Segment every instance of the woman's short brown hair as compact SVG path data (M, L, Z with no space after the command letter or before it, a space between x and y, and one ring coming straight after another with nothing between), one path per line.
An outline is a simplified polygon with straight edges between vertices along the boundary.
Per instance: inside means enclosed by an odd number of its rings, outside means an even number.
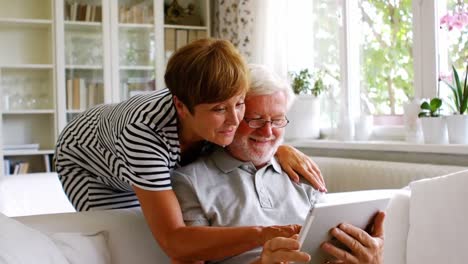
M165 82L172 94L185 104L192 113L195 106L202 103L213 103L223 101L240 94L245 94L249 87L249 72L245 61L236 49L229 41L214 39L202 39L193 42L176 51L169 60L165 74Z

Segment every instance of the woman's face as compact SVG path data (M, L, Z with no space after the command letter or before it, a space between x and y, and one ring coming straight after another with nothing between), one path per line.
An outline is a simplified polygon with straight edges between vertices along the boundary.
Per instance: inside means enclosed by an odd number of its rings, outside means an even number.
M204 104L199 104L194 107L194 115L188 115L188 120L195 133L200 137L206 140L221 146L225 146L230 144L234 138L235 132L241 120L243 119L245 110L245 105L244 101L245 95L241 95L235 96L223 102Z

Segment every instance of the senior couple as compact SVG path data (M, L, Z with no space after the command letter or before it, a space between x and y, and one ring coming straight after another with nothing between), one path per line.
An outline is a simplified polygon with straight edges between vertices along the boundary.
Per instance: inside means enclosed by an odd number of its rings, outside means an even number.
M54 161L65 192L78 211L141 207L146 220L155 238L174 263L205 261L232 263L278 263L309 260L310 256L298 250L297 234L309 208L314 202L315 192L326 191L322 175L311 159L293 148L281 144L287 120L286 113L293 100L289 85L266 68L255 64L248 67L232 44L223 40L206 39L196 41L178 50L169 60L165 75L165 81L168 88L149 94L135 96L118 104L95 106L70 122L61 134L57 143ZM382 263L384 213L379 213L374 219L373 230L370 234L349 225L342 225L330 231L332 235L349 247L350 251L344 251L325 241L321 248L334 257L332 263ZM298 173L312 185L299 181Z
M316 202L315 188L305 182L295 183L285 176L274 155L283 140L285 127L289 124L286 114L295 97L286 81L281 79L265 66L257 65L249 65L251 77L250 89L245 99L245 115L236 132L232 143L224 148L218 147L210 154L202 157L191 164L173 171L173 187L182 209L184 221L188 225L217 226L282 225L303 223L311 205ZM342 225L332 230L331 234L350 248L351 253L337 248L326 242L322 245L322 249L345 263L381 263L383 242L383 216L381 212L375 219L373 232L369 234L362 230L351 226ZM311 258L308 254L298 251L299 245L295 235L289 238L279 237L270 240L261 248L257 248L239 255L219 260L219 263L276 263L292 261L305 262Z

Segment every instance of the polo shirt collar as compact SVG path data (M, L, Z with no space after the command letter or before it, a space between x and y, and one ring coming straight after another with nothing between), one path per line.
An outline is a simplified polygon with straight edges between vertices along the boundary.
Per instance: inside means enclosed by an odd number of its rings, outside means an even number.
M230 155L226 149L220 147L216 147L216 148L210 156L210 157L217 167L223 172L228 173L238 168L242 165L249 165L254 166L250 161L242 161L237 159ZM283 173L281 167L277 160L273 156L266 166L272 166L275 171L279 173Z

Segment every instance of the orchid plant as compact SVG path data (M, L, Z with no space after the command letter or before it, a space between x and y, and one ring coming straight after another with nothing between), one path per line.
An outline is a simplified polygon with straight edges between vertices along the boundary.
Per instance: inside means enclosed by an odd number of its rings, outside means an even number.
M462 30L464 27L468 25L468 12L462 0L459 0L457 3L453 12L450 12L443 16L440 21L441 27L445 26L449 31L450 31L455 28L455 29Z
M455 109L458 114L464 114L466 110L468 113L468 79L467 81L468 75L468 63L465 72L464 81L462 82L456 68L452 65L453 73L453 78L451 82L449 82L445 79L441 80L452 90L453 94L453 101Z
M466 110L468 113L468 89L467 84L468 66L467 64L465 75L464 73L464 82L459 78L463 77L463 76L459 76L455 66L452 64L452 74L448 75L440 74L439 78L452 90L453 94L452 100L453 104L451 105L454 109L457 114L464 114ZM441 29L445 27L448 31L456 30L460 30L462 33L468 26L468 4L465 4L463 0L457 0L453 10L442 17L440 20ZM466 61L466 57L465 59L461 61Z

